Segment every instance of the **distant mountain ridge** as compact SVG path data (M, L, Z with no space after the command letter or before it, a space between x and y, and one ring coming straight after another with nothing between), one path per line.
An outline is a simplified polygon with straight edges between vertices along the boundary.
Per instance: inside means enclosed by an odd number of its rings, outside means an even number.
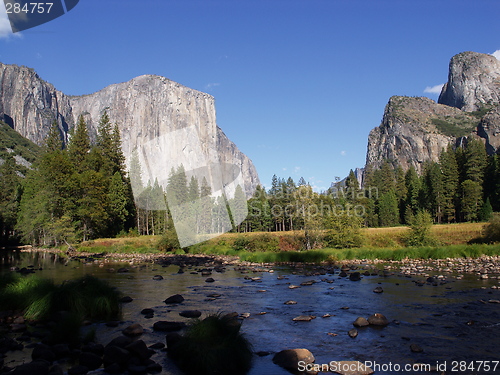
M237 185L241 185L246 195L250 196L260 182L255 168L251 160L236 147L216 124L215 103L213 96L186 87L163 77L152 75L144 75L123 83L113 84L95 93L81 96L68 96L40 78L32 68L0 64L0 119L23 136L40 146L46 137L53 122L57 122L64 144L69 141L70 133L81 114L85 118L91 139L96 138L98 122L105 110L108 114L111 122L118 124L122 141L122 148L129 167L132 153L143 145L176 134L175 142L168 143L169 149L170 164L163 167L160 160L149 161L155 166L154 173L161 173L161 176L152 175L142 176L167 180L171 165L177 164L175 158L179 157L179 164L183 163L187 171L191 168L198 168L200 163L221 166L217 171L217 176L208 181L214 191L221 188L221 180L224 184L224 190L227 195L234 194ZM184 129L189 129L190 139L184 139L179 137ZM154 154L148 155L144 153L143 158L155 158ZM185 147L192 141L197 147ZM185 165L192 160L194 165Z
M411 165L420 173L425 160L437 161L441 152L448 144L461 142L462 137L471 136L482 139L489 153L494 153L500 146L500 62L494 56L473 52L464 52L453 56L450 62L448 81L444 86L437 102L425 97L405 97L397 96L391 97L385 109L381 125L369 133L365 168L379 167L386 159L394 165L400 165L406 171Z

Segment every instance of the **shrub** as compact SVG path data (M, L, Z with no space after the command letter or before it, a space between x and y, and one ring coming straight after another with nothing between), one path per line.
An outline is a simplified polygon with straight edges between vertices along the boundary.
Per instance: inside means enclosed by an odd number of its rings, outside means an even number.
M277 236L267 233L262 233L260 234L252 235L250 238L250 242L248 246L248 250L253 252L258 251L278 251L279 249L278 244L279 246L279 240Z
M490 220L489 221L483 228L483 237L486 242L499 242L500 240L500 213L494 213Z
M297 235L293 234L286 234L288 235L283 235L279 237L279 242L278 247L280 251L297 251L303 248L304 240L304 236Z
M252 349L250 344L240 331L241 325L237 318L231 314L224 315L215 314L209 316L202 320L196 319L188 328L185 334L173 347L169 347L169 353L177 363L182 370L188 374L218 374L222 375L243 374L251 368Z
M175 231L171 230L165 232L158 241L156 247L158 250L166 252L176 251L176 250L180 249L180 245Z
M238 251L243 251L248 250L249 245L250 243L250 241L248 237L243 235L240 235L235 239L233 244L233 248Z
M330 215L326 220L326 227L330 229L325 237L325 241L329 247L338 248L352 248L361 246L363 242L363 236L360 231L361 227L361 221L359 217L346 215Z
M413 218L410 224L410 231L405 238L405 242L407 246L433 246L437 245L436 239L431 235L430 231L433 223L431 215L428 211L424 210L420 210Z

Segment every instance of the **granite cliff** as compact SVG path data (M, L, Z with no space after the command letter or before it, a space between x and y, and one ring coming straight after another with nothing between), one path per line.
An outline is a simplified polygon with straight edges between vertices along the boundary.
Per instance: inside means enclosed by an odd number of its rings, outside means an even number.
M472 52L464 52L453 57L450 62L448 81L444 86L437 102L425 97L405 97L397 96L391 97L385 109L381 125L370 132L368 140L366 167L379 167L384 160L388 160L394 165L401 165L405 171L413 165L419 173L425 160L437 161L442 150L450 143L457 143L467 136L479 137L485 142L488 152L492 153L499 149L500 142L500 62L494 56Z
M91 138L95 138L99 121L104 111L108 113L111 123L118 124L122 140L122 148L129 167L133 151L137 149L143 169L144 184L149 179L165 182L172 167L182 164L188 173L194 170L206 169L206 173L190 173L199 176L206 176L214 192L224 189L226 195L233 195L237 185L242 186L246 195L250 196L260 182L256 170L250 159L236 147L216 124L215 105L213 96L186 87L161 76L146 75L135 78L127 82L111 85L93 94L80 96L69 96L59 91L52 85L44 81L31 68L0 64L0 119L22 135L37 144L42 144L53 122L57 121L64 144L68 142L70 132L81 114L85 118Z

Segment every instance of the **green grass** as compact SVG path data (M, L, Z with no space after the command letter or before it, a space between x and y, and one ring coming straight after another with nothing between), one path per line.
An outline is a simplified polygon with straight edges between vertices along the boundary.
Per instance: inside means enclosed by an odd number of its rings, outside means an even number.
M185 334L173 348L169 348L169 352L173 358L184 372L188 374L221 374L219 375L245 374L251 367L252 353L252 349L249 342L240 331L240 323L237 318L230 315L213 314L201 320L197 319L189 326Z
M258 263L289 262L317 263L322 262L336 262L346 260L376 259L400 261L407 258L412 259L434 259L457 258L475 258L485 255L500 255L500 244L491 245L483 244L476 244L472 245L455 245L431 247L384 248L366 248L344 249L334 249L330 248L302 251L275 252L271 251L264 252L232 251L228 250L218 251L215 247L208 251L202 253L206 254L227 255L239 256L240 260Z
M52 280L40 278L36 276L10 278L0 290L0 304L3 310L20 310L24 312L24 317L29 320L39 320L52 318L57 312L66 311L77 315L81 320L86 319L117 319L120 315L119 292L105 282L94 277L88 275L77 279L64 282L60 285L56 285Z

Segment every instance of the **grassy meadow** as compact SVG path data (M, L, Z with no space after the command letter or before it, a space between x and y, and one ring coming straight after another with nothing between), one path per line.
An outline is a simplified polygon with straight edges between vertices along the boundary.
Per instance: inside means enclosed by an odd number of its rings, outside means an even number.
M400 260L407 258L436 259L463 257L478 257L484 255L500 255L500 244L489 244L475 243L482 235L484 223L435 224L431 228L431 234L436 241L436 246L405 247L405 237L410 231L409 227L365 228L361 230L364 241L362 247L346 249L320 248L309 250L301 250L298 245L304 236L304 231L280 232L227 233L204 242L197 244L185 249L178 249L173 253L182 254L186 253L237 256L243 261L247 261L263 263L270 262L319 262L328 261L333 262L345 260L363 259ZM88 253L99 253L162 254L158 247L161 236L139 236L110 239L99 239L83 242L77 246L77 251Z

